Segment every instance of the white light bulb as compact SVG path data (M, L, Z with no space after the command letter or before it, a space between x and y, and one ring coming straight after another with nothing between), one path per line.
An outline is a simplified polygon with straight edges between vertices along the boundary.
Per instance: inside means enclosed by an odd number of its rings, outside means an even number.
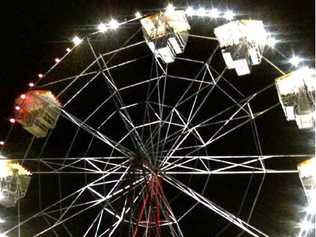
M188 8L187 6L187 10L186 8L185 12L188 16L192 16L195 15L195 9L194 11L193 7L189 6Z
M100 23L97 28L99 32L103 33L107 31L108 27L103 23Z
M313 228L314 224L311 222L306 220L299 224L299 225L301 228L302 229L306 231L308 231Z
M210 15L211 16L209 17L218 18L220 14L220 11L216 8L212 8L209 13Z
M138 10L135 14L136 19L137 18L141 18L142 16L142 15Z
M82 42L82 39L77 36L74 36L72 40L72 41L76 47L77 46Z
M2 146L6 143L4 141L0 141L0 145Z
M315 206L311 205L307 207L306 206L305 211L306 213L316 215L316 211Z
M175 11L175 6L174 8L173 4L168 4L168 6L166 8L166 12L171 13L174 11Z
M6 223L5 222L5 220L4 219L0 217L0 224Z
M233 20L235 16L235 13L233 11L229 10L227 10L224 14L224 18L230 21L231 20Z
M201 7L197 10L196 14L201 17L208 15L207 14L205 8Z
M274 48L275 46L278 42L278 40L274 39L276 38L271 37L267 39L267 43L266 43L269 47Z
M289 63L296 67L304 60L302 58L297 56L293 56L289 61Z
M0 237L8 237L6 234L2 233L0 233Z
M120 27L118 26L120 25L118 21L114 19L112 19L108 24L110 29L115 30Z

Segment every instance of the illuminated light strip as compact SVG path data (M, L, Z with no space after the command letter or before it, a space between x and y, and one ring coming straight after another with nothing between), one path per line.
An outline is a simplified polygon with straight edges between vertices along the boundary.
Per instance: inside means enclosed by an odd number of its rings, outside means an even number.
M218 18L223 18L229 21L234 19L236 15L232 10L221 11L216 8L206 9L204 7L194 8L191 6L190 6L185 9L185 14L190 17L196 16L199 17Z
M213 18L223 18L229 21L233 19L237 15L231 10L221 11L216 8L211 8L207 9L203 7L195 8L189 5L186 9L184 8L177 8L170 4L165 8L165 11L173 11L176 9L183 9L186 15L191 17L193 16ZM143 17L145 17L138 11L137 11L134 18L120 22L114 19L113 19L107 23L100 23L97 27L98 31L90 34L93 35L99 33L104 33L110 29L114 30L118 29L121 25L124 25L131 22L136 21ZM64 58L68 54L77 46L84 40L80 38L73 37L74 48L66 48L66 55L60 59L61 62ZM272 48L280 41L272 37L269 37L266 44ZM49 69L45 75L55 67L55 65ZM29 87L35 86L33 82ZM43 73L42 77L39 78L42 79ZM288 60L291 61L291 59Z

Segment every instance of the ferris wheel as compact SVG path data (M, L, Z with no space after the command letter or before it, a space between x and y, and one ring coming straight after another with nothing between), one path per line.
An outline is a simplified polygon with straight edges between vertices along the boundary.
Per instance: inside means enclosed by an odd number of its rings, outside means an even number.
M38 75L38 80L30 83L30 88L15 100L15 116L10 120L12 127L3 144L10 143L15 148L7 152L5 146L1 147L0 174L1 183L0 205L8 209L16 207L17 215L0 224L1 237L22 236L146 236L150 237L167 236L191 236L195 233L208 236L277 236L269 227L274 220L273 213L261 215L260 200L266 180L276 175L286 177L293 176L301 180L306 194L308 210L301 215L303 222L294 236L305 237L315 234L315 183L315 159L312 154L266 153L262 139L260 127L269 113L282 121L277 123L286 126L290 123L295 129L308 133L315 128L315 110L316 70L308 67L299 67L285 73L268 56L277 42L269 33L263 21L239 17L231 11L222 12L215 8L184 8L168 5L164 10L138 12L131 19L119 22L112 18L108 23L101 23L93 33L73 38L73 48L67 48L64 57L55 59L55 63L47 72ZM201 18L216 19L206 30L199 27ZM307 160L296 168L284 164L288 159ZM263 63L270 78L258 82ZM301 63L299 57L293 57L291 62L297 66ZM202 229L190 229L190 222Z

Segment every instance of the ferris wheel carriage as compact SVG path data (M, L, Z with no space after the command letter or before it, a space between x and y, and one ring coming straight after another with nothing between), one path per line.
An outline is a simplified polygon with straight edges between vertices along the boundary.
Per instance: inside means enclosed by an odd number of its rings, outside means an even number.
M308 198L311 198L309 194L316 190L316 158L312 158L299 164L298 166L299 176L301 180L303 186Z
M304 68L298 70L291 73L285 75L276 79L276 85L280 101L287 120L289 121L294 120L296 121L297 125L300 129L310 128L314 127L314 119L315 106L314 102L316 86L316 73L314 69Z
M0 178L0 205L1 205L7 208L15 206L18 200L24 198L27 192L31 179L31 173L24 168L20 164L7 160L0 160L0 171L1 169Z
M25 129L33 135L38 138L45 137L50 129L54 128L60 114L60 103L50 91L44 90L33 90L24 94L17 98L15 102L16 107L15 117L16 121L22 125L24 129Z
M214 29L215 36L218 39L223 57L228 69L235 69L238 76L249 74L251 72L251 68L253 65L257 65L261 63L265 42L267 39L267 34L264 28L263 22L256 20L238 20L225 24Z
M188 39L188 31L190 30L190 26L186 18L184 11L178 10L171 11L167 11L143 18L141 21L143 32L144 37L149 47L154 54L158 57L162 59L164 63L170 63L174 62L176 55L184 52Z

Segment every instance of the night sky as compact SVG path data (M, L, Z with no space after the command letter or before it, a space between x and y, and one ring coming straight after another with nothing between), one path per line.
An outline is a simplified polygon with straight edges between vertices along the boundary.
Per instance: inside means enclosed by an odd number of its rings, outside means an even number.
M114 1L106 0L102 1L72 0L61 1L45 0L37 3L29 1L21 3L13 2L10 14L17 22L8 19L3 22L10 29L4 35L2 62L0 73L0 140L4 140L11 126L7 120L13 115L14 99L28 89L28 83L37 79L37 73L44 73L54 64L54 58L64 56L66 47L72 47L71 38L76 34L83 36L95 31L97 24L102 21L107 21L112 17L121 21L132 18L136 10L149 12L166 6L167 2L149 1ZM220 1L173 1L175 6L195 6L216 7L220 9L233 9L241 19L244 14L248 18L261 19L280 42L276 48L288 58L295 54L305 58L304 64L314 67L315 63L315 3L311 0L298 1L272 0L224 0ZM306 200L297 174L267 175L252 218L251 223L269 235L277 237L296 236L298 230L296 226L302 215L301 210ZM286 122L281 107L279 106L256 120L264 154L312 154L314 150L313 132L298 130L294 122ZM226 177L214 177L207 187L205 196L236 214L248 182L252 179L249 194L239 215L245 220L249 212L262 176L252 178L246 177L224 176ZM189 217L183 219L180 225L185 236L237 236L240 231L233 226L228 227L222 234L218 234L228 223L202 206L197 206ZM251 75L239 78L231 70L225 74L226 78L248 96L271 83L279 74L268 63L264 63L254 68ZM218 142L215 148L210 148L209 152L218 155L232 155L255 154L256 150L249 129L243 129ZM27 146L30 136L18 127L13 132L3 152L14 157L23 157L23 150ZM50 145L49 155L58 155L63 153L66 146L62 143L70 142L75 130L72 126L67 133L60 129L69 126L65 121L53 139L57 143ZM217 45L209 45L208 41L193 40L188 43L187 57L206 58ZM101 101L97 94L103 92L95 87L96 91L89 91L83 99L75 103L69 111L81 118L86 115L84 108L88 108L96 101ZM99 48L114 48L130 36L138 27L135 23L109 34L106 44ZM26 199L20 202L26 218L38 204L38 178L34 179ZM254 111L258 111L277 102L276 90L270 89L253 102ZM197 34L212 36L213 28L221 22L201 20L192 21L192 31ZM192 205L189 199L176 195L177 191L166 185L167 196L177 212L187 205ZM43 178L41 182L48 183L42 192L48 192L43 197L43 205L51 203L54 198L58 198L51 187L56 187L57 178ZM293 69L279 53L269 49L264 55L287 73ZM282 169L296 169L296 165L303 159L279 159L267 163L271 168ZM53 72L51 79L66 75L71 65L86 65L86 55L78 53L80 58ZM117 71L113 73L116 78L141 78L146 71L139 66L123 72ZM91 219L93 210L69 224L69 229L75 229L74 236L82 235L78 227ZM84 180L79 178L64 179L62 189L75 190ZM83 135L78 140L72 155L82 154L81 145L87 144L88 138ZM23 237L33 236L37 230L36 226L27 225L23 230ZM16 209L5 210L0 208L10 221L9 226L13 223L16 216ZM202 190L200 182L205 182L205 178L193 178L192 185L197 189ZM105 132L110 133L120 129L120 124L112 122ZM220 68L223 62L219 53L215 58L214 66ZM31 155L39 155L40 143L34 145ZM109 152L97 144L95 155ZM130 51L130 54L150 54L144 46L141 52ZM208 109L218 110L225 101L222 101ZM118 62L132 57L124 54L117 57ZM116 236L127 236L123 229ZM60 236L67 236L62 229L58 229ZM125 98L140 99L135 96L127 94ZM36 223L39 226L48 224L42 220ZM42 236L57 236L50 232ZM173 71L181 70L175 67ZM186 74L188 69L182 69ZM201 118L207 115L201 113Z

